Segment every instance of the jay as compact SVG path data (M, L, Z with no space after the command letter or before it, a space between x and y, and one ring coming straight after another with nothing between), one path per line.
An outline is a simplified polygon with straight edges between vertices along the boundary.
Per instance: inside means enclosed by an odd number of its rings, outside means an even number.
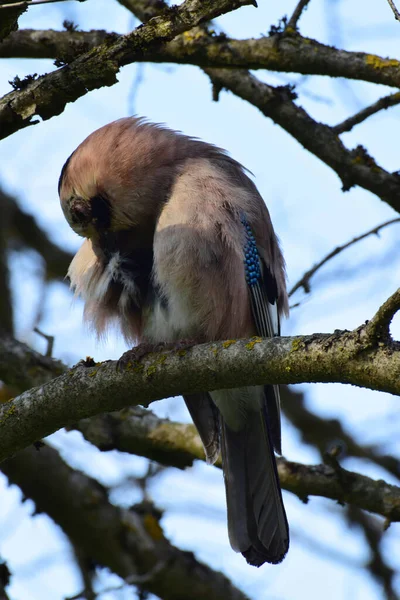
M65 162L59 181L59 193L63 212L72 229L85 239L70 266L68 273L72 287L85 301L84 316L100 336L116 320L126 341L144 344L174 343L186 339L199 343L258 335L268 337L280 335L280 317L288 312L284 261L268 211L259 192L243 167L220 148L139 118L122 118L99 129L87 137ZM289 532L279 481L274 451L281 454L280 389L275 385L259 385L188 395L184 399L204 446L207 462L214 463L221 451L226 491L229 537L232 548L242 554L254 566L282 561L288 550Z

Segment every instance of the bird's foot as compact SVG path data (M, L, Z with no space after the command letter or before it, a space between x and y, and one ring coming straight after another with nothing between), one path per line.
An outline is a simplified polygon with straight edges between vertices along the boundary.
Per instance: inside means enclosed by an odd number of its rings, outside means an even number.
M122 371L132 363L137 362L144 356L147 354L160 351L162 349L159 347L163 344L156 344L148 342L144 342L127 351L121 356L117 363L117 370Z

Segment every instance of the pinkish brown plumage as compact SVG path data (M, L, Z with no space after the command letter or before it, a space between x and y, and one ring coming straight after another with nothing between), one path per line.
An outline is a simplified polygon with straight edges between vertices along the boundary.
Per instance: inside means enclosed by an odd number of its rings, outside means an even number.
M92 133L67 160L60 177L59 192L64 213L72 228L86 239L71 264L69 272L72 287L85 301L85 316L100 336L111 322L117 321L127 341L158 343L190 338L199 342L255 335L279 335L279 316L288 310L283 258L264 202L242 166L218 148L139 119L125 118L112 123ZM279 391L277 386L257 386L188 396L185 400L203 441L209 463L215 461L221 445L227 494L229 535L233 549L242 552L250 564L258 566L264 562L280 562L288 550L289 538L273 450L280 451Z

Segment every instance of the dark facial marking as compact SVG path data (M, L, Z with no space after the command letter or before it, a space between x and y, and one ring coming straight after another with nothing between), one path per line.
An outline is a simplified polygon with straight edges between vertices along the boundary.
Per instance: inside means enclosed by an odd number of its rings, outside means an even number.
M111 209L109 200L105 197L100 195L91 198L91 207L92 217L95 225L97 229L108 230L111 224Z
M58 183L58 194L60 194L60 191L63 180L64 177L69 163L75 151L68 157L62 168Z

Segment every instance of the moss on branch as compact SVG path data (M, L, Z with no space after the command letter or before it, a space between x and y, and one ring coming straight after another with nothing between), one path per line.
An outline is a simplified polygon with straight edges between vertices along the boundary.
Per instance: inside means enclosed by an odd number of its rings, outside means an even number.
M132 406L180 393L267 382L335 381L388 391L400 396L400 347L388 337L384 343L367 324L355 330L289 338L239 340L201 345L188 350L183 355L181 351L147 355L138 362L128 365L124 373L117 371L115 362L95 363L91 359L70 370L58 362L44 357L9 337L0 337L0 378L20 390L35 385L39 385L0 407L0 460L4 459L26 446L63 426L74 425L93 443L103 450L116 449L145 456L163 463L183 468L204 457L201 444L193 426L162 421L147 411ZM400 520L400 493L397 488L342 470L340 476L333 467L299 465L281 459L279 469L283 487L300 496L321 495L379 513L392 520ZM398 297L397 291L378 311L370 323L387 325L389 312L395 314Z
M205 344L191 348L183 355L180 351L145 355L140 361L128 365L123 372L117 370L115 361L110 361L91 366L83 363L45 384L27 391L0 407L0 460L64 426L101 412L119 410L129 405L148 404L153 401L171 396L210 390L268 383L342 382L400 395L400 344L387 339L386 344L372 335L366 324L353 331L336 331L331 334L317 334L305 336L230 341L229 346L223 342ZM18 384L19 379L15 373L13 381L8 381L7 352L0 363L0 377L7 383ZM377 327L381 312L386 324L387 310L382 310L374 318ZM19 377L27 379L22 369Z

